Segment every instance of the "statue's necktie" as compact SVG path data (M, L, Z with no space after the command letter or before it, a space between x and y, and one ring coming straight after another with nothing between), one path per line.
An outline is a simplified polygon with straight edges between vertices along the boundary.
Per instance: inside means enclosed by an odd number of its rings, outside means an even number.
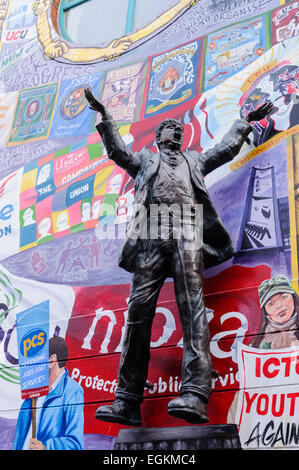
M176 155L174 154L172 155L170 155L169 158L169 162L172 167L176 167L178 163L178 160Z
M182 157L181 153L176 152L178 153L173 152L169 153L169 154L165 152L164 159L170 166L174 168L181 162L183 157Z

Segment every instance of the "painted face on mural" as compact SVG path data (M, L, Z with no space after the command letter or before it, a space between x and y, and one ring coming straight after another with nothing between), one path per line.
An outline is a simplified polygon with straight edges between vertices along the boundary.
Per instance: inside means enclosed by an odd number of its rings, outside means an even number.
M90 220L91 216L91 206L89 202L84 202L82 205L82 221L85 221Z
M94 202L92 206L92 219L97 219L99 217L101 202L102 201L98 200Z
M266 312L270 319L278 323L283 323L289 320L293 314L294 310L294 301L293 297L291 293L283 292L284 293L279 293L272 296L265 304L265 308Z
M26 113L26 117L30 119L34 117L37 113L38 112L40 107L40 102L37 100L33 100L28 106Z
M42 219L38 226L38 231L41 239L42 238L49 235L50 235L50 231L52 223L50 218L48 217L44 217L46 218Z
M69 228L69 225L68 216L66 212L63 212L59 214L57 218L57 227L59 232L65 230Z
M117 194L119 193L122 181L122 176L120 175L116 175L109 181L109 185L107 189L107 193L112 193Z
M29 208L25 210L23 216L24 226L29 226L27 225L35 224L35 221L33 217L34 215L34 211L30 208Z

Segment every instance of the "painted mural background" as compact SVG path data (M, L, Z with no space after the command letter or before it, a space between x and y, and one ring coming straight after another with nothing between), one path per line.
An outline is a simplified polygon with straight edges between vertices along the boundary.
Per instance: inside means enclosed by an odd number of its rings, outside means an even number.
M211 424L237 423L243 448L299 447L298 327L277 331L290 339L281 347L262 349L251 345L258 334L261 317L258 288L263 281L284 273L298 293L298 197L299 67L298 34L299 2L268 0L177 2L182 8L175 15L160 19L148 37L138 31L111 46L80 47L67 42L57 32L50 1L1 0L0 5L0 175L0 449L22 448L28 444L19 427L31 421L31 404L21 399L20 368L16 320L21 312L32 309L32 328L39 328L34 315L36 305L49 301L49 337L63 338L68 350L63 390L55 402L50 394L37 400L39 432L49 449L112 449L121 425L100 422L93 417L99 404L113 401L126 317L131 275L117 266L117 260L131 214L134 191L134 180L109 159L94 125L95 117L84 98L83 89L89 87L107 106L117 123L123 139L136 152L145 146L157 152L154 128L164 117L176 117L184 123L184 148L200 151L216 144L234 121L270 99L276 105L272 114L259 123L253 123L254 131L236 159L208 175L206 183L216 208L237 247L235 258L206 271L205 300L210 329L212 366L219 373L212 381L212 394L208 409ZM172 283L170 278L162 288L153 327L151 359L148 379L153 388L146 389L142 412L143 425L147 427L183 426L187 423L167 415L167 402L180 391L182 336ZM65 423L65 439L52 439L51 431L59 423ZM62 395L77 418L77 428L64 411ZM253 365L270 360L260 373L252 374Z

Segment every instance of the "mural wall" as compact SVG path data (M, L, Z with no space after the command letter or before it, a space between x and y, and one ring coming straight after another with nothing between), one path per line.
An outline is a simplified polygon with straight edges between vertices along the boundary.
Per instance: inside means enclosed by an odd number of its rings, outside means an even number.
M298 271L299 100L298 1L262 0L223 1L219 0L167 2L167 7L145 26L105 44L87 46L71 42L63 33L59 18L64 2L45 0L0 0L0 175L0 449L29 449L32 429L32 405L36 402L37 447L52 449L113 449L119 430L126 426L98 421L94 416L98 405L112 402L117 382L117 372L127 313L131 275L118 266L118 256L132 212L134 179L107 157L106 150L95 127L95 116L84 97L83 89L88 88L105 104L116 121L123 140L134 152L146 147L156 152L155 127L166 117L178 118L184 125L184 149L200 151L213 147L229 129L233 122L270 99L275 105L273 112L262 121L253 124L253 130L238 157L206 176L206 184L214 204L236 246L236 255L224 264L206 270L205 301L211 339L210 346L213 367L217 372L212 380L212 395L208 405L209 425L236 423L243 448L299 448L299 403L298 382L299 368ZM167 414L167 403L179 393L181 376L182 334L171 278L161 290L153 327L148 382L152 385L143 392L142 419L144 427L179 427L189 424ZM67 356L67 361L53 362L53 354ZM51 382L61 369L60 382Z

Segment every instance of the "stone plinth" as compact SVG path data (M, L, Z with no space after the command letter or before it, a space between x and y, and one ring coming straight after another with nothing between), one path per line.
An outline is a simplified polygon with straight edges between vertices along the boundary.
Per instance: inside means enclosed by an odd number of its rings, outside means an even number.
M157 428L136 428L120 430L113 450L188 450L221 449L240 449L241 447L237 426L232 424L227 424L223 425L186 426L179 427Z

